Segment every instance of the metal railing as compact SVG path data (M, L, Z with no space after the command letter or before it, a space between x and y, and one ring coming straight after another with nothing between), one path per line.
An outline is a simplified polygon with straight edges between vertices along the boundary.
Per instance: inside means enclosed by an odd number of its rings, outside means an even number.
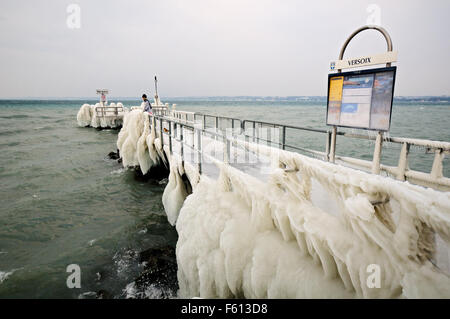
M96 116L99 117L118 117L119 113L124 111L123 107L113 106L97 106L96 108L95 106Z
M177 132L183 133L183 127L198 133L198 150L192 145L188 145L193 151L201 154L201 136L209 135L215 139L221 139L227 146L227 152L224 152L224 162L229 156L229 150L234 138L239 134L247 140L249 139L258 144L262 143L285 150L292 150L306 152L325 161L333 162L330 155L332 131L328 130L252 120L248 120L201 113L170 110L163 110L153 116L159 123L161 137L168 134L169 138L168 144L172 153L172 138L176 138L183 146L187 143ZM385 137L378 145L382 145L384 141L400 145L401 149L398 159L398 166L385 165L375 161L375 155L373 161L336 155L333 157L339 162L360 169L373 172L374 165L378 165L378 172L384 172L400 181L409 181L413 183L446 191L450 190L450 178L443 176L443 161L445 154L450 154L450 143L446 142L419 139L395 137ZM325 135L325 151L320 151L286 143L289 131L318 133ZM408 164L409 151L412 146L425 148L426 152L434 154L433 163L429 173L409 169ZM337 136L362 140L377 140L380 136L374 136L344 132L337 132ZM271 128L278 129L280 133L278 141L258 135L262 128ZM233 129L232 137L224 131L229 128ZM163 122L168 124L169 129L166 133L163 128ZM198 168L201 172L201 160ZM375 147L374 152L380 152Z
M209 136L215 139L221 138L224 142L229 144L230 142L222 132L211 131L203 126L196 125L194 121L195 116L195 112L169 111L165 111L157 114L153 111L153 115L149 115L151 120L150 121L156 130L158 124L159 135L161 138L161 144L165 146L165 140L164 135L168 137L167 145L168 145L170 154L173 154L173 141L180 142L180 153L182 164L184 166L185 156L184 147L188 147L196 154L198 159L197 162L199 174L202 174L202 159L204 155L202 152L202 136ZM184 135L185 129L192 131L193 135L192 144L187 143ZM197 137L197 147L195 147L195 137ZM191 116L192 121L189 121L189 116ZM168 128L163 127L165 123Z

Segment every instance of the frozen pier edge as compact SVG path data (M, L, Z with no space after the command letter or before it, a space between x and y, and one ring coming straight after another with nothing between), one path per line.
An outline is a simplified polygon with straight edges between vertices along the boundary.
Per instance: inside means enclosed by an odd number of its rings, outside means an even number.
M117 145L125 167L139 166L144 175L155 165L164 165L170 168L169 180L162 198L169 222L176 227L179 237L176 250L181 297L309 298L450 298L449 255L450 227L450 181L442 173L442 159L450 150L450 143L400 138L389 138L390 142L402 144L398 167L381 165L377 154L372 162L335 155L330 146L330 132L326 131L164 109L158 110L153 116L136 109L125 114ZM325 135L325 152L288 145L287 130L312 131ZM407 163L409 145L424 146L435 154L430 174L409 170ZM346 138L370 138L340 132ZM303 151L315 157L309 157L286 149ZM374 169L390 177L370 173Z
M115 129L120 129L123 124L124 115L130 111L126 106L125 108L121 102L108 104L106 96L110 91L106 89L97 89L97 94L101 95L100 101L94 105L87 104L83 104L77 114L77 122L80 127L91 127L99 129L104 129L108 128ZM163 111L167 110L169 106L168 103L164 104L161 102L157 92L157 79L155 75L155 85L156 93L154 97L154 102L150 104L156 110ZM144 102L139 106L131 107L131 110L136 109L144 109Z

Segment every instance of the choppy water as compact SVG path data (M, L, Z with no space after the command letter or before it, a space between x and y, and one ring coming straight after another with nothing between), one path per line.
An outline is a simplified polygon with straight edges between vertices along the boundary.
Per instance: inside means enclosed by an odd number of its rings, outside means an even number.
M22 297L31 298L70 298L89 297L92 291L106 290L111 297L126 297L125 289L143 269L137 258L138 252L165 244L176 246L177 232L167 223L161 200L164 186L155 181L138 179L133 171L123 169L121 164L107 158L107 154L114 149L118 131L108 130L99 131L89 128L79 128L76 123L76 114L83 101L0 101L0 298ZM201 102L176 100L179 109L303 126L324 128L325 106L298 102ZM392 117L391 136L402 136L450 141L450 105L420 105L402 104L395 105ZM372 158L373 144L367 141L345 141L338 138L337 153L367 159ZM299 136L292 132L287 141L320 150L325 148L325 136L310 133ZM423 149L412 149L410 167L424 171L430 171L433 156L425 153ZM82 289L68 289L66 267L70 264L79 264L82 270ZM383 154L383 163L396 165L399 147L389 146ZM447 158L444 163L444 175L450 176L450 164ZM123 101L126 106L139 104L132 101Z

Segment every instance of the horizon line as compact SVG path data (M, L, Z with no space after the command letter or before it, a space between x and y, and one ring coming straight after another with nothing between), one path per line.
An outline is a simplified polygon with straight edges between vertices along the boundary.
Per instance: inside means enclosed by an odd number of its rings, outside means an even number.
M194 96L161 96L160 99L192 99L199 98L197 99L212 98L279 98L326 98L328 95L288 95L284 96L280 95L196 95ZM28 96L26 97L0 97L0 100L29 100L64 99L72 99L76 100L83 99L91 99L96 100L99 98L96 96L82 96L78 97L72 96ZM394 98L450 98L450 95L444 95L394 95ZM141 99L141 96L109 96L108 99L116 99L120 98L127 99Z

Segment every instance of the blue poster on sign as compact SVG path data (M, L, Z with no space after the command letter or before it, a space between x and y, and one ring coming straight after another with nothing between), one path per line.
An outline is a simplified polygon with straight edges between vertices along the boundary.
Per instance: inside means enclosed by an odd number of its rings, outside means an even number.
M372 73L371 75L363 76L348 76L344 78L344 89L357 89L372 88L373 84L373 79L374 77Z
M358 104L356 103L343 103L341 107L341 113L356 113L358 109Z

